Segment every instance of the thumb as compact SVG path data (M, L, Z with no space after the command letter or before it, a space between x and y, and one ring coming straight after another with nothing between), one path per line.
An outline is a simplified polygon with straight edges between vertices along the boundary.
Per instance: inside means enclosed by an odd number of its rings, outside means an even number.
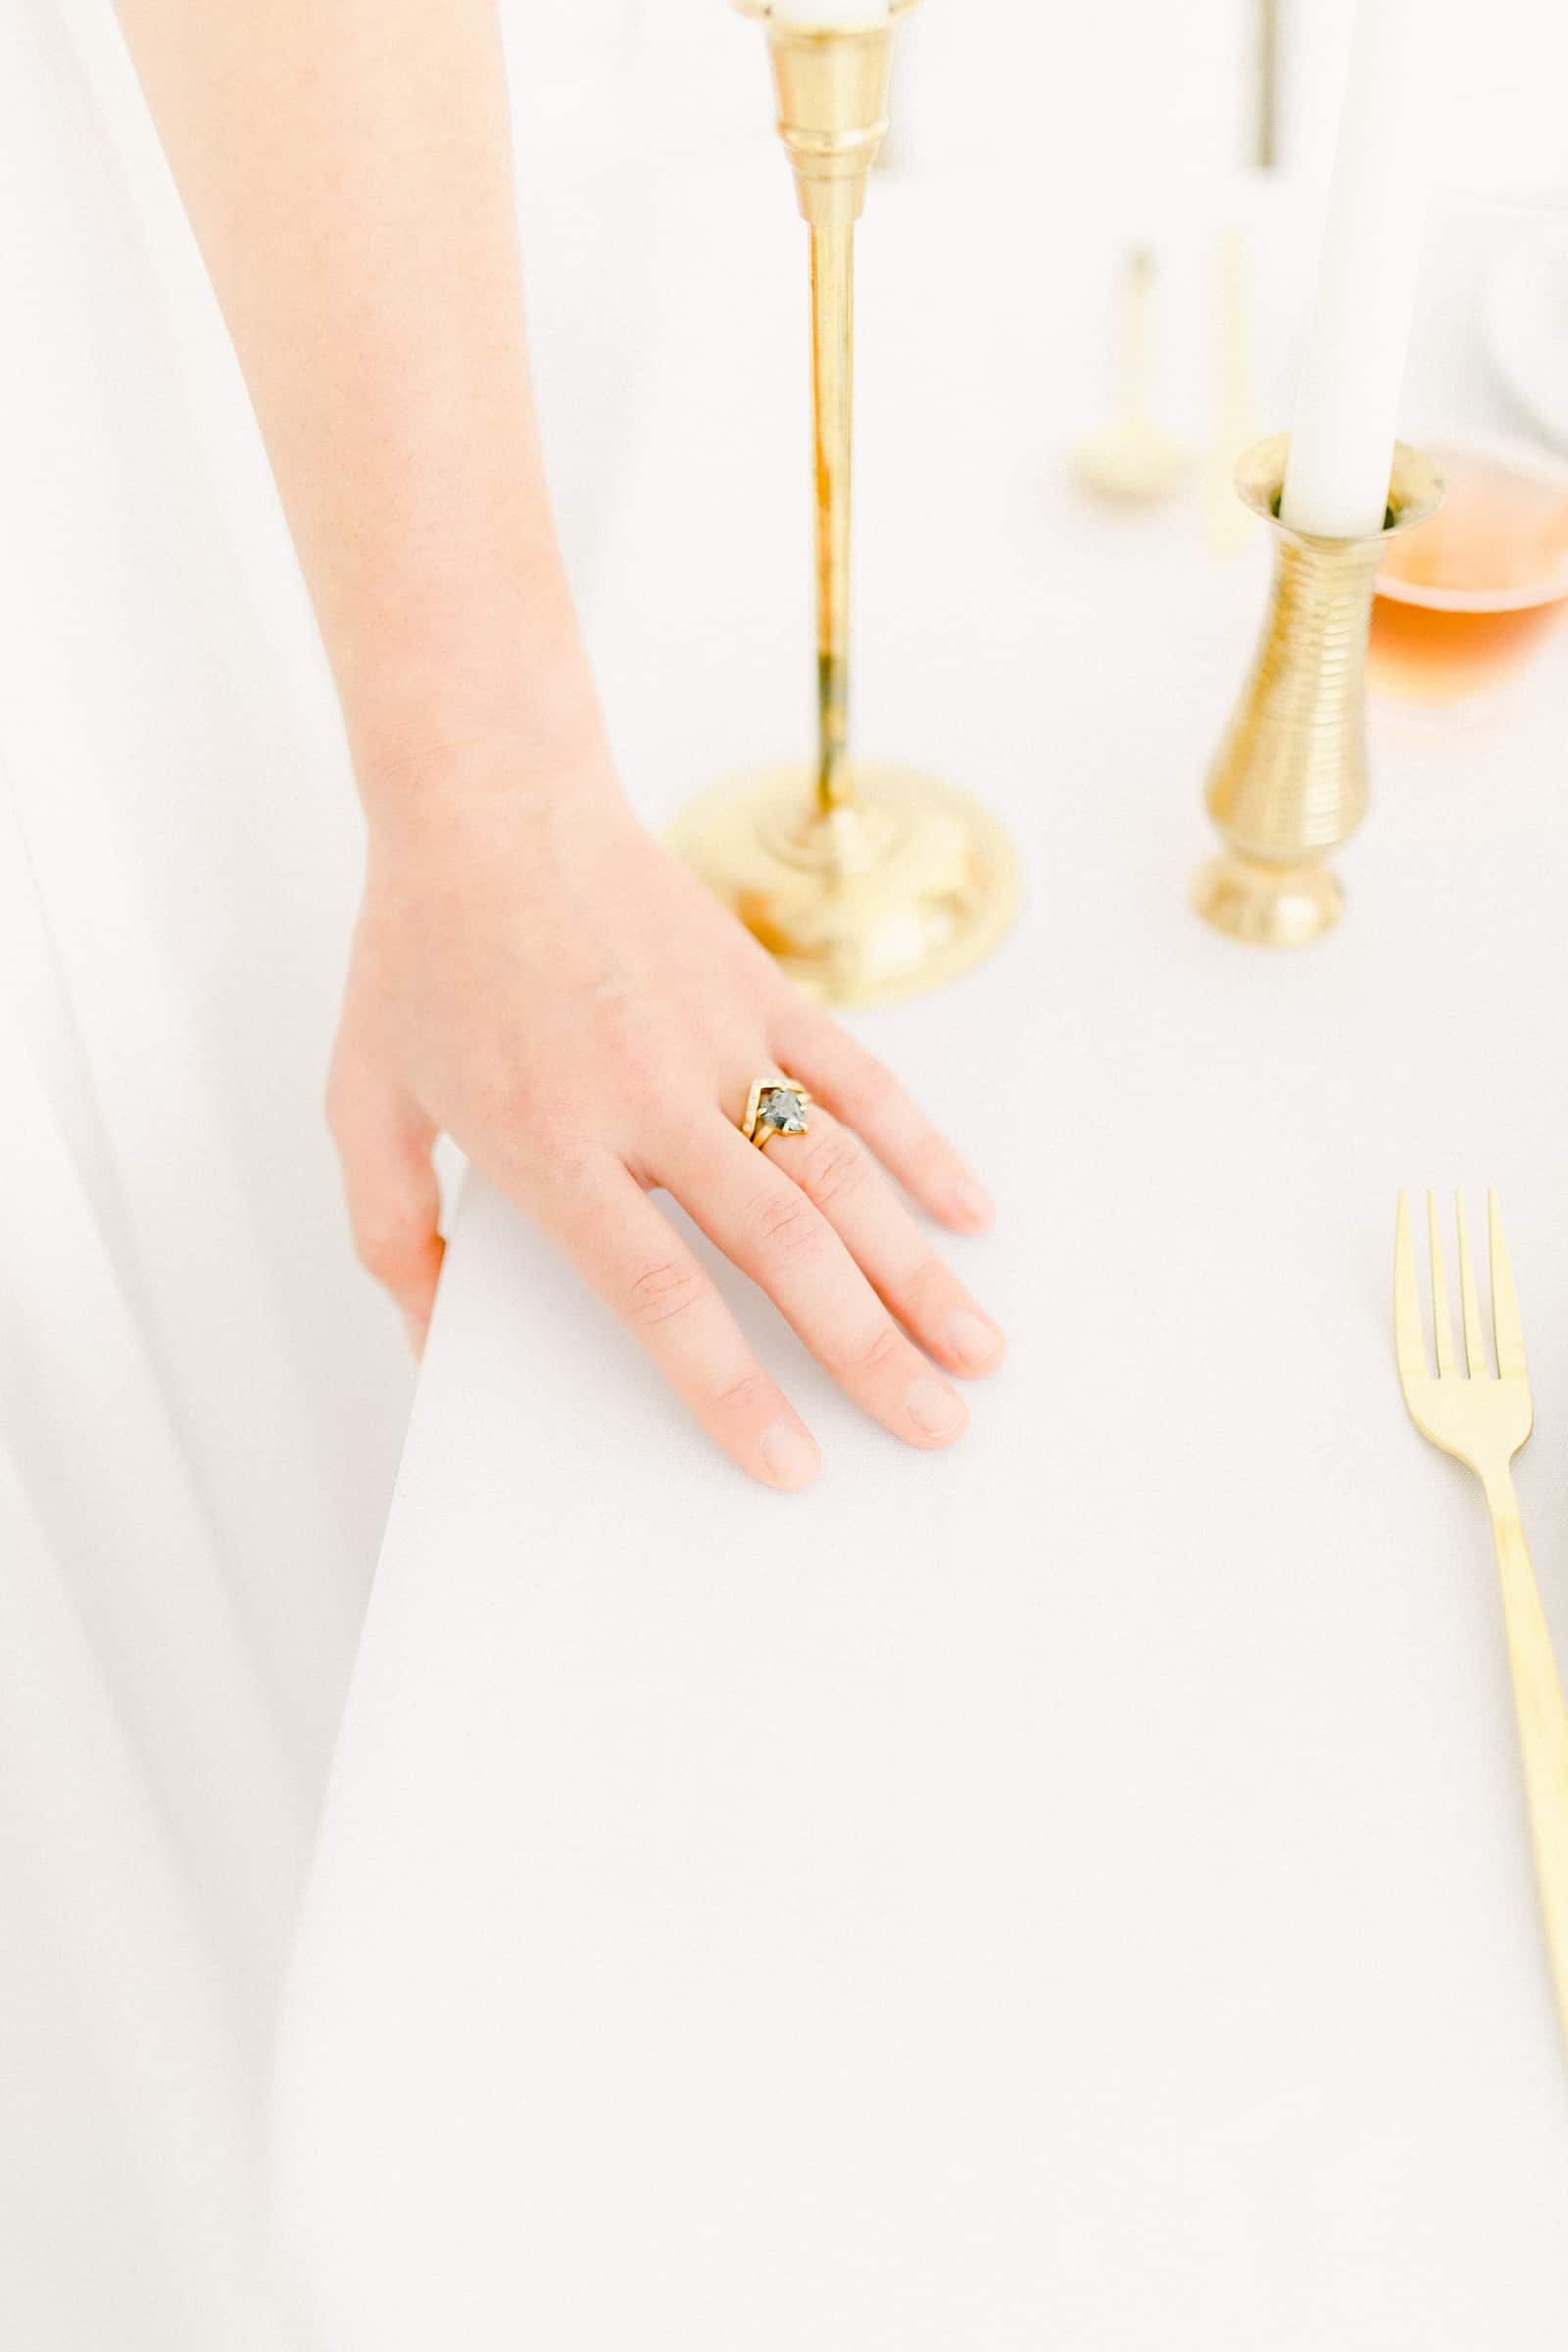
M341 1082L336 1073L328 1102L328 1121L338 1152L356 1252L364 1268L385 1289L402 1313L413 1352L421 1354L445 1248L439 1230L440 1192L431 1158L436 1130L417 1108L391 1089L357 1081Z

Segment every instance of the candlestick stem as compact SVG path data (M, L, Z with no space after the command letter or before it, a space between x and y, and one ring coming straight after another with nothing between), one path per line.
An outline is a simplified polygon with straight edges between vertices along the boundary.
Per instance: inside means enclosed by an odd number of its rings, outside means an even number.
M812 320L818 710L817 798L825 815L845 804L850 789L847 768L853 417L854 228L848 225L810 229L810 260Z
M1273 170L1278 162L1278 116L1280 49L1279 0L1258 0L1256 35L1256 126L1255 161L1262 170Z

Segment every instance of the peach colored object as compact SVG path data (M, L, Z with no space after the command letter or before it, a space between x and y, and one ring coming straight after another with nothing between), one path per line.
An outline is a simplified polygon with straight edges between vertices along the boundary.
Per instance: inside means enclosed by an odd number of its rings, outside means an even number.
M1494 686L1525 665L1568 612L1568 463L1524 441L1477 439L1430 445L1447 488L1444 505L1430 520L1391 546L1378 577L1368 656L1368 681L1379 693L1421 703L1450 703Z

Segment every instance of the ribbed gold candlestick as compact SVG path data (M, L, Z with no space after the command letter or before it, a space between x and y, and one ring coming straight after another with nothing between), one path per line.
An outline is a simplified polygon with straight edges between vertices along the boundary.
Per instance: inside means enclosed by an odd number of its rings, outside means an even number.
M778 102L778 123L810 239L816 628L816 757L809 766L767 768L705 796L682 813L670 836L672 846L807 990L840 1004L896 999L932 987L988 955L1011 922L1020 898L1016 861L1001 826L965 796L921 774L854 760L849 749L851 509L855 227L884 130L896 21L917 0L892 0L888 22L858 28L805 28L774 21L764 0L736 0L766 31Z
M1229 848L1200 871L1194 888L1195 903L1204 920L1233 939L1273 946L1304 944L1331 928L1343 909L1344 888L1324 860L1362 821L1368 798L1364 717L1365 652L1375 577L1389 537L1425 521L1442 503L1443 481L1430 463L1403 443L1396 448L1384 529L1360 538L1322 538L1293 530L1278 519L1289 437L1279 436L1256 445L1242 461L1235 478L1240 497L1275 530L1274 574L1263 627L1242 694L1209 771L1205 806Z

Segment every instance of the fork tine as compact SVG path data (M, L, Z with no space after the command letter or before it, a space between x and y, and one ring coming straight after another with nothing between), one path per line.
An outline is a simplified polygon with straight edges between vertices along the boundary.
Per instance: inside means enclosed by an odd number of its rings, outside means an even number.
M1401 1382L1427 1377L1427 1365L1406 1193L1399 1192L1396 1220L1394 1296L1396 1350Z
M1427 1211L1434 1333L1439 1378L1453 1378L1458 1373L1453 1341L1453 1331L1447 1296L1435 1191L1427 1192Z
M1462 1191L1455 1191L1455 1208L1458 1236L1461 1304L1465 1348L1471 1378L1490 1378L1483 1327L1470 1250Z
M1489 1240L1494 1331L1498 1372L1501 1377L1526 1377L1526 1366L1518 1303L1503 1233L1498 1197L1494 1189L1488 1194Z

